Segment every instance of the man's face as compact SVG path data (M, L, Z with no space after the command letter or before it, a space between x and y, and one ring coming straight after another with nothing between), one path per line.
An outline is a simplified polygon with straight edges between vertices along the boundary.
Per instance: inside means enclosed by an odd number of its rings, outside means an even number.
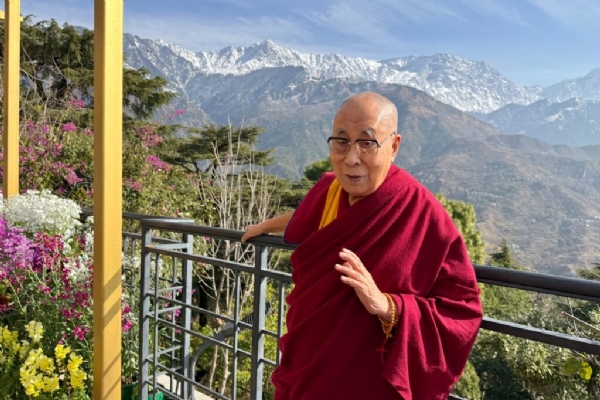
M392 162L398 151L400 140L400 135L389 136L397 130L397 122L392 118L381 113L381 107L378 102L367 98L357 98L351 100L344 105L335 117L333 125L333 136L348 139L351 143L358 139L376 139L382 146L377 149L375 154L369 155L361 155L357 145L352 145L346 154L339 154L330 150L330 156L336 177L345 191L349 193L349 199L351 204L373 193L384 182Z

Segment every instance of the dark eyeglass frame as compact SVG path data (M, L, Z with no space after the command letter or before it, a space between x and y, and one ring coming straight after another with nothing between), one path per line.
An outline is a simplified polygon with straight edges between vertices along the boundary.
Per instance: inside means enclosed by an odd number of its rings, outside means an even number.
M328 146L331 151L331 142L334 141L341 142L345 142L348 146L345 153L337 153L340 154L347 154L350 148L356 144L358 144L359 151L362 155L372 148L361 148L359 143L370 143L375 144L376 147L373 149L379 149L390 137L395 136L397 132L393 130L382 142L379 142L375 139L357 139L352 142L349 139L341 137L332 136L327 139Z

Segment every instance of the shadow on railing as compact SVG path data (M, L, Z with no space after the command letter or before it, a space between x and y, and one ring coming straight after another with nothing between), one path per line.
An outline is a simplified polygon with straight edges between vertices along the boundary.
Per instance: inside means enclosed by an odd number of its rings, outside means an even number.
M140 310L140 351L139 396L145 399L153 387L159 387L171 399L197 399L199 392L218 399L264 399L263 394L269 395L272 388L264 388L268 383L265 367L275 368L279 361L278 339L284 331L285 295L292 282L290 274L268 268L268 252L274 249L293 250L294 246L285 244L280 237L263 236L252 239L243 246L254 249L254 261L251 265L195 253L195 239L222 241L228 244L240 242L242 232L197 225L188 221L163 218L153 218L146 215L124 213L124 217L140 221L142 233L124 233L124 239L133 240L126 246L131 252L138 248L133 242L141 239ZM581 299L600 303L600 282L485 266L475 265L478 282L482 283L571 298ZM600 342L505 321L485 317L480 328L594 355L600 355ZM215 310L192 304L193 274L203 268L209 268L219 274L231 274L226 286L234 308L230 313L221 313L218 304ZM213 352L213 363L220 359L228 369L220 371L207 371L211 376L212 388L199 382L194 368L200 356L215 345L222 352ZM212 333L192 328L192 314L201 315L219 322L220 329ZM240 384L239 367L242 363L251 376L244 376L245 384ZM272 359L265 355L265 340L273 341L274 352L270 351ZM267 329L266 324L269 308L277 311L270 314L272 330ZM250 345L241 341L248 341L244 331L251 333ZM201 343L192 350L191 341ZM248 281L253 285L249 290ZM450 399L460 399L451 395Z

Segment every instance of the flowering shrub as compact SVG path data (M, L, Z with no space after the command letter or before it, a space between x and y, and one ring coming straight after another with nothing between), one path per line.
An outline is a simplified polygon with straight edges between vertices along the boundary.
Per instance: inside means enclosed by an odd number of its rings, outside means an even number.
M81 177L89 174L89 161L87 161L91 156L91 138L78 132L75 124L71 122L57 127L51 122L40 122L26 121L21 128L19 153L20 171L20 184L26 190L32 189L34 190L49 189L53 191L60 191L66 187L70 190L83 181ZM3 174L3 170L0 164L0 178ZM3 153L0 149L0 160L3 159Z
M90 385L86 384L87 375L91 375L93 346L92 337L93 308L92 288L93 284L92 233L93 226L90 220L83 224L79 221L80 209L73 201L62 199L47 192L30 191L26 194L12 197L4 203L0 221L0 382L19 382L11 387L9 399L27 399L31 397L45 399L90 399ZM123 319L124 332L131 330L133 313L129 302L124 302ZM133 367L137 368L137 359L129 361L130 375ZM131 300L132 295L124 293L124 299ZM27 338L18 336L24 332L28 334ZM130 341L138 338L125 337Z
M67 395L71 398L84 399L89 394L84 382L92 364L92 345L90 328L92 324L92 259L89 253L90 226L79 221L81 210L74 202L60 198L47 192L30 191L23 195L13 197L5 202L0 220L0 326L2 330L2 359L10 360L4 366L3 374L18 373L18 377L11 378L13 383L18 381L22 384L14 388L10 398L19 399L27 396L54 399L59 395ZM27 332L30 338L17 343L18 332ZM14 356L19 349L19 357Z
M67 399L83 399L88 398L85 392L88 375L80 368L83 362L83 358L75 353L68 347L61 343L57 344L48 357L41 344L44 334L44 328L41 322L31 321L24 328L28 336L19 341L19 332L0 325L0 381L3 382L4 397L13 399L18 397L17 393L21 392L28 396L43 399L55 399L57 394L65 394Z
M52 194L47 190L39 191L33 190L29 190L26 194L10 198L7 202L4 212L5 218L10 221L12 225L22 227L27 234L34 235L38 232L43 232L61 236L65 241L71 241L81 225L79 219L81 212L81 208L74 202L66 199L62 199Z

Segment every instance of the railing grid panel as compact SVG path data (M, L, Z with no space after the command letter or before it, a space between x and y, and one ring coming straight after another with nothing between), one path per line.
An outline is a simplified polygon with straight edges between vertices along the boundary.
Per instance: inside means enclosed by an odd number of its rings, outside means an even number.
M255 255L253 264L238 263L197 253L194 246L202 238L229 243L240 242L242 233L218 228L199 226L187 221L181 222L165 219L144 219L144 216L135 215L142 228L141 234L124 233L123 245L124 253L131 261L141 254L139 280L135 278L135 265L124 267L124 278L128 285L140 284L139 312L140 354L139 395L143 398L159 385L159 377L165 374L167 379L160 389L171 399L193 399L197 391L218 399L262 399L263 393L270 396L272 389L267 376L280 361L279 338L284 334L286 289L291 287L291 275L268 268L269 250L277 249L294 250L276 237L261 237L250 240ZM475 270L480 283L591 301L600 303L600 283L591 281L476 265ZM486 317L481 325L483 329L600 356L600 342ZM195 274L207 265L220 273L231 274L231 299L233 306L230 312L214 312L201 303L192 304L192 290L200 290L194 284ZM212 354L230 357L227 387L204 385L202 376L197 376L199 359L210 349ZM192 325L193 315L199 315L222 329L211 333ZM250 386L240 385L240 368L250 368ZM264 345L274 339L276 351L272 360L266 358ZM253 282L250 300L242 305L242 296L249 282ZM272 307L276 323L270 323L271 330L267 329L267 317ZM159 348L159 340L166 333L168 337L167 344ZM167 276L160 268L172 268ZM251 334L251 346L246 348L247 338ZM253 310L248 314L248 305ZM452 395L449 399L460 399Z

